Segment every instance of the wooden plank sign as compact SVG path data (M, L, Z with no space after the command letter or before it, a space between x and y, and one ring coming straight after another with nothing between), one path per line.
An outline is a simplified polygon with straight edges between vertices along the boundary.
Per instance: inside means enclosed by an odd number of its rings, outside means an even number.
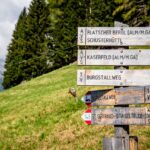
M116 66L121 65L150 65L150 50L123 50L105 49L98 49L96 50L90 49L86 50L78 50L78 65L107 65L105 66L114 65Z
M104 85L121 86L146 86L150 85L150 70L78 70L77 73L77 85Z
M146 45L150 45L150 27L79 27L78 30L78 45L87 45L91 46L94 45L101 46L99 45L108 46L131 46Z
M86 93L86 94L81 100L89 106L101 106L116 105L139 104L150 103L150 86L146 86L148 87L124 87L112 89L102 90L90 91Z
M117 108L94 109L88 109L82 116L83 119L86 123L87 124L107 125L150 125L150 108L143 107L145 108L138 107L132 108L134 107L115 107Z

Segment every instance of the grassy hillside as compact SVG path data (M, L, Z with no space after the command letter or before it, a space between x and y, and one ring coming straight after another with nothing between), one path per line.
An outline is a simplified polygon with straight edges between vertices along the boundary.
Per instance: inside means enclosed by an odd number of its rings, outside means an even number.
M101 150L102 145L101 141L104 136L112 136L114 131L113 130L113 126L89 126L85 124L81 118L82 113L87 109L85 105L81 101L76 102L72 96L68 94L68 90L71 86L77 89L78 97L79 99L89 90L99 89L103 87L76 87L76 72L77 68L75 64L67 66L37 78L13 88L0 93L0 150L65 150ZM146 150L150 149L150 128L145 126L144 127L140 126L137 127L133 126L131 128L131 134L139 136L139 150Z

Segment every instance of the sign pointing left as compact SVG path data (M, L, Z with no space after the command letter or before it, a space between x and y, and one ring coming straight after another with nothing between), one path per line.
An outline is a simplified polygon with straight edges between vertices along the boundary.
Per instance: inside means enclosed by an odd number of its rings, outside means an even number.
M89 124L102 125L150 125L150 108L144 107L129 107L131 108L125 107L118 107L114 108L110 108L92 109L88 109L82 116L82 117L86 124L91 125Z
M101 106L118 105L136 104L146 104L150 103L150 86L142 87L142 86L140 87L129 87L110 89L102 90L90 91L85 94L86 95L82 97L81 101L82 101L87 104L85 105L92 106Z

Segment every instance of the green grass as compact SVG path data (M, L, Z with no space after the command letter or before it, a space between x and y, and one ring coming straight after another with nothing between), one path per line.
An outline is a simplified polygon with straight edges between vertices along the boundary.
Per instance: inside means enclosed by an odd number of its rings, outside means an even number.
M86 150L102 150L102 138L105 136L113 136L114 131L113 126L87 126L81 118L82 113L88 108L80 101L81 96L83 96L88 90L92 90L101 89L106 87L94 86L96 87L88 86L76 86L76 74L77 66L74 64L59 69L50 73L44 75L25 83L20 84L20 85L0 93L0 150ZM131 126L131 134L139 136L139 149L141 150L145 149L146 150L150 149L150 143L149 145L150 136L150 132L149 127L135 126ZM71 86L77 89L78 97L79 101L77 103L75 100L68 92L68 91ZM105 67L95 67L103 69ZM107 67L108 69L113 67ZM89 67L90 69L93 67Z

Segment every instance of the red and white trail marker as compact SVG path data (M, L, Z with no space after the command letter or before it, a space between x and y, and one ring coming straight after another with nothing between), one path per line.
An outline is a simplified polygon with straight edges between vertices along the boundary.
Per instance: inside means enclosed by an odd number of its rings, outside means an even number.
M91 116L92 118L91 113L91 109L88 109L81 117L85 122L86 124L90 125L91 123L91 118L92 120Z
M113 108L96 108L88 109L82 116L82 117L86 124L91 125L89 124L96 125L150 125L150 108L144 107L117 107Z

